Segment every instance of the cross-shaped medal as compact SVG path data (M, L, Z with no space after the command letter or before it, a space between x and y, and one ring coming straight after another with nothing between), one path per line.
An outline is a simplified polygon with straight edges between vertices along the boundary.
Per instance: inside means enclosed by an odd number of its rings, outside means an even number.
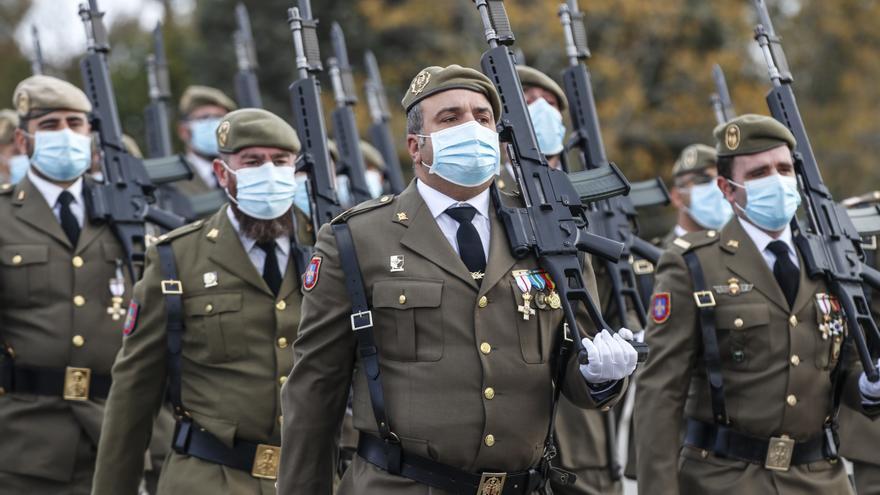
M114 321L116 321L126 314L126 310L122 308L123 298L118 296L112 296L111 299L112 306L106 308L107 314L111 316Z
M523 320L529 320L531 315L535 315L535 310L530 306L530 302L532 297L530 293L523 293L523 304L518 306L517 310L523 314Z

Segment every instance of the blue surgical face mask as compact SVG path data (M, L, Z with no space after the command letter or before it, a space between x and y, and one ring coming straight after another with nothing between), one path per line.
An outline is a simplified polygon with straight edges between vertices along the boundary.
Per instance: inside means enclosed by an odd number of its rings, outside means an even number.
M692 185L690 189L690 205L687 209L689 215L697 224L706 229L719 229L726 224L733 214L733 210L716 183L713 181L708 183Z
M216 131L222 119L213 117L190 121L189 127L191 132L191 140L190 144L195 151L202 155L209 157L215 157L219 155L219 149L216 136Z
M429 165L422 160L422 165L429 168L429 173L435 174L449 182L465 187L479 186L498 174L500 169L500 147L497 133L493 130L485 127L473 120L463 124L431 133L430 136L417 135L424 138L428 137L432 140L433 150L433 163Z
M757 226L768 231L781 231L790 223L801 201L796 179L792 177L775 174L762 178L746 181L744 185L729 181L731 184L745 189L747 197L746 207L742 208L737 203L736 207L745 214L746 218Z
M64 129L57 131L37 131L34 136L34 151L30 161L37 170L50 179L58 181L71 181L79 177L89 168L92 157L91 145L92 141L91 136L79 134L69 129Z
M311 211L310 198L308 192L307 185L308 175L300 175L295 177L297 188L293 200L294 205L307 216L311 217Z
M292 205L297 187L294 166L277 166L270 161L260 166L244 168L234 171L224 163L224 167L232 174L236 176L236 195L234 199L227 191L230 200L237 204L240 211L253 218L264 220L271 220L279 217L289 211Z
M383 178L381 173L377 171L373 170L366 170L365 175L366 183L370 194L372 198L376 198L382 195L384 187L383 186Z
M336 175L336 193L340 204L343 208L347 208L354 206L352 202L351 190L349 177L346 175Z
M14 155L9 160L9 180L11 184L17 184L25 176L30 165L30 160L27 155Z
M562 115L559 111L543 98L539 98L528 106L530 116L536 136L539 149L544 155L552 156L562 152L564 147L565 128Z

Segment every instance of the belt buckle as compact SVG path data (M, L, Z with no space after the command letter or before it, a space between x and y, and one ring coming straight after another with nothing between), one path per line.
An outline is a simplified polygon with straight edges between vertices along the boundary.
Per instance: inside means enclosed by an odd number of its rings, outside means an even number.
M479 486L475 495L501 495L503 490L507 475L507 473L498 473L484 472L481 477Z
M265 479L276 480L278 471L280 455L280 447L266 444L258 444L255 454L251 473L252 477Z
M91 370L87 368L67 367L65 371L65 376L63 392L63 399L73 401L88 401L91 374Z
M634 273L638 275L642 275L649 274L654 272L654 266L650 261L642 259L632 261L632 266Z
M790 438L786 434L779 437L771 437L769 443L765 463L765 468L769 470L780 471L788 471L790 467L795 444L795 440Z
M372 327L373 325L372 313L370 309L365 311L358 312L350 315L351 327L353 331L356 331ZM358 320L360 319L366 317L366 321L361 324Z
M180 295L183 293L181 281L177 280L162 280L160 284L161 286L161 290L164 295Z
M716 304L713 293L707 290L699 291L692 293L697 307L700 308L710 307L714 307Z

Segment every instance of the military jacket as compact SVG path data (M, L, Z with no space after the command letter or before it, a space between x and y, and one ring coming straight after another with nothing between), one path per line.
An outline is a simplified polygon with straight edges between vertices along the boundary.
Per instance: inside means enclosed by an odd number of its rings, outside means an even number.
M121 342L121 327L131 290L131 280L126 269L122 269L124 257L123 250L107 225L89 222L87 214L76 246L72 246L48 204L28 178L24 178L17 186L0 185L0 218L4 219L0 235L0 342L11 348L18 366L56 368L87 368L91 374L108 375ZM58 481L70 481L73 475L77 445L82 442L98 443L104 409L104 399L65 400L60 393L57 397L0 391L0 470ZM114 305L111 282L117 282L118 299ZM92 184L87 180L84 190Z

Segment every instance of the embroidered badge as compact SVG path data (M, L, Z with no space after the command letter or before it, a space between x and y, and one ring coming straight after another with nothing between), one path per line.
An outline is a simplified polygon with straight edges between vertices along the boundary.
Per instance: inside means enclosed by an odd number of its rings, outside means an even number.
M404 255L392 255L389 259L389 268L390 272L404 272L404 262L405 260Z
M128 336L132 334L136 330L137 321L139 310L139 304L135 300L131 300L129 306L123 326L123 332L124 336Z
M660 324L665 322L671 314L671 294L667 292L662 292L653 294L651 302L651 316L654 323Z
M214 272L207 272L203 274L203 283L205 288L209 288L214 287L218 285L218 274L215 270Z
M315 287L318 281L320 268L322 262L322 258L318 256L314 256L309 263L307 268L303 276L302 284L304 290L309 291Z

